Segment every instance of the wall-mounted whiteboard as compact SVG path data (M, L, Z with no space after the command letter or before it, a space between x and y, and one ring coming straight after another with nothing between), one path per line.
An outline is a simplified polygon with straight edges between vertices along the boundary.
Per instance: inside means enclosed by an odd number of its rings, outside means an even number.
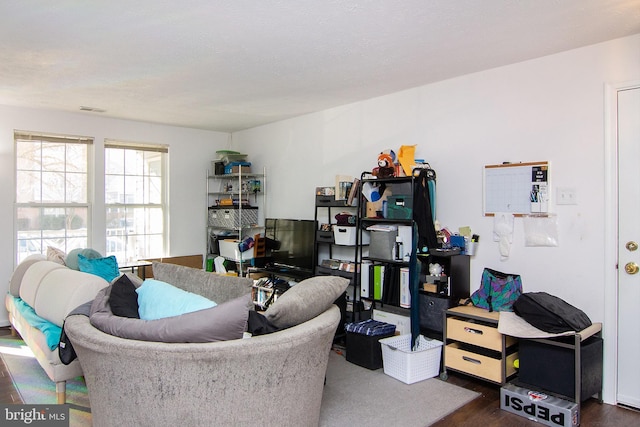
M548 162L509 163L492 165L485 165L484 170L483 182L484 204L483 210L485 216L492 216L496 213L501 212L513 213L515 215L522 215L534 213L543 213L547 212L549 188Z

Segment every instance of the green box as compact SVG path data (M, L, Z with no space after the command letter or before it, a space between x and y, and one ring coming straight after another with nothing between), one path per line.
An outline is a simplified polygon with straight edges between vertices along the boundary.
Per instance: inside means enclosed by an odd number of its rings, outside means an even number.
M389 219L412 219L413 198L409 195L394 195L387 198L387 213L386 217Z

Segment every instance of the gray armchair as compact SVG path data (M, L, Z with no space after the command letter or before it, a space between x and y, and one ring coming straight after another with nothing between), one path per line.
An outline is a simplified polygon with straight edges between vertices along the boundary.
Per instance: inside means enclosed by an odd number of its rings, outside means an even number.
M339 309L333 305L329 310L309 321L276 333L244 339L210 343L172 344L129 340L105 334L92 326L86 316L68 316L65 327L82 366L88 388L94 426L190 426L318 426L325 374L331 345L340 317Z
M318 426L325 375L331 346L341 313L327 295L329 303L315 309L320 314L274 333L247 338L205 343L169 343L128 339L105 333L93 326L89 317L81 315L67 316L65 330L78 356L88 389L94 426L204 426ZM301 314L299 302L312 300L307 295L317 295L317 289L332 288L325 282L333 280L337 290L344 292L343 283L327 278L314 278L306 288L303 282L285 293L278 301L279 307L274 307L274 321L290 322ZM209 273L187 269L187 281L172 273L188 267L171 266L172 275L164 275L186 290L189 284L218 279ZM241 286L248 292L246 278L231 282L227 276L224 286L210 284L207 289L219 288L233 298L244 291L230 292L232 286ZM157 273L154 266L154 277L163 277L160 264ZM215 300L223 303L224 297L218 295ZM289 301L284 297L291 292Z

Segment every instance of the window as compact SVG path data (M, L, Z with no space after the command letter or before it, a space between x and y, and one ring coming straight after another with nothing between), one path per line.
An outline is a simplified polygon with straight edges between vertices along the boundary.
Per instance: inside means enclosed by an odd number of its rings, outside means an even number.
M129 143L109 140L105 142L105 196L106 218L106 255L115 255L120 264L145 258L162 257L165 251L165 217L167 213L165 167L168 149L163 146Z
M18 263L28 256L34 254L45 254L48 246L58 248L66 253L73 249L88 247L90 239L89 232L89 215L90 209L88 187L88 168L89 150L93 142L91 138L57 135L48 135L30 132L14 131L16 175L15 217L16 221L16 259Z

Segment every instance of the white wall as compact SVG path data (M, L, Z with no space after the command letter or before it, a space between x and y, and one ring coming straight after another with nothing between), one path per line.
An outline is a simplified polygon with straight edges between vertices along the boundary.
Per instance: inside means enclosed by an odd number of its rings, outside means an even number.
M105 139L113 139L169 145L169 207L169 238L170 244L168 256L177 255L205 254L206 250L206 172L211 160L216 158L215 151L227 148L229 137L227 133L215 132L129 121L104 118L88 114L59 112L0 106L0 198L3 202L0 206L0 235L5 236L0 241L0 275L3 279L0 283L0 292L3 296L8 289L8 282L14 267L13 210L15 181L13 130L23 130L87 136L94 137L95 171L95 202L92 214L93 241L91 246L103 253L105 248L104 181L103 177L104 167L103 147ZM6 311L0 310L0 324L9 325Z
M472 260L471 291L477 289L484 266L522 275L525 292L546 291L562 298L585 311L593 321L603 321L605 316L605 292L615 292L615 284L604 279L611 276L604 263L605 100L604 89L606 84L640 79L640 35L629 37L453 79L240 132L233 134L233 147L249 154L256 164L267 168L269 179L267 216L313 218L315 186L332 186L335 174L359 175L375 166L377 155L381 150L416 144L416 157L426 159L437 172L437 216L441 223L453 230L468 225L481 237L478 253ZM524 247L522 220L517 218L510 259L500 262L497 244L492 241L493 220L482 213L482 165L504 162L549 161L553 199L557 187L571 187L577 190L578 205L551 205L551 211L558 214L560 246L551 248Z
M96 189L103 188L101 148L105 138L170 144L170 256L205 252L205 172L218 149L233 148L248 153L255 169L267 168L267 216L313 219L315 186L332 186L335 174L357 175L374 167L378 152L416 143L416 155L427 160L438 172L437 215L442 224L454 230L466 224L481 236L480 248L472 261L471 290L477 288L483 267L522 274L525 291L548 291L583 309L595 321L605 320L604 293L615 291L610 270L604 264L604 155L605 151L604 84L640 79L640 34L526 62L469 75L240 132L233 134L233 147L227 147L227 134L102 118L84 114L52 112L0 106L0 201L0 234L6 237L0 244L0 276L9 279L13 266L13 153L13 129L93 136L96 142ZM553 198L557 187L574 187L577 191L578 205L550 207L559 217L560 235L558 248L530 248L523 245L522 222L518 219L510 259L501 262L495 242L491 242L492 220L482 215L482 165L511 161L536 161L549 160ZM94 246L100 250L104 244L104 216L101 202L96 202L93 214ZM607 376L616 355L605 352L605 400L614 380ZM0 323L6 322L6 314L0 314Z

